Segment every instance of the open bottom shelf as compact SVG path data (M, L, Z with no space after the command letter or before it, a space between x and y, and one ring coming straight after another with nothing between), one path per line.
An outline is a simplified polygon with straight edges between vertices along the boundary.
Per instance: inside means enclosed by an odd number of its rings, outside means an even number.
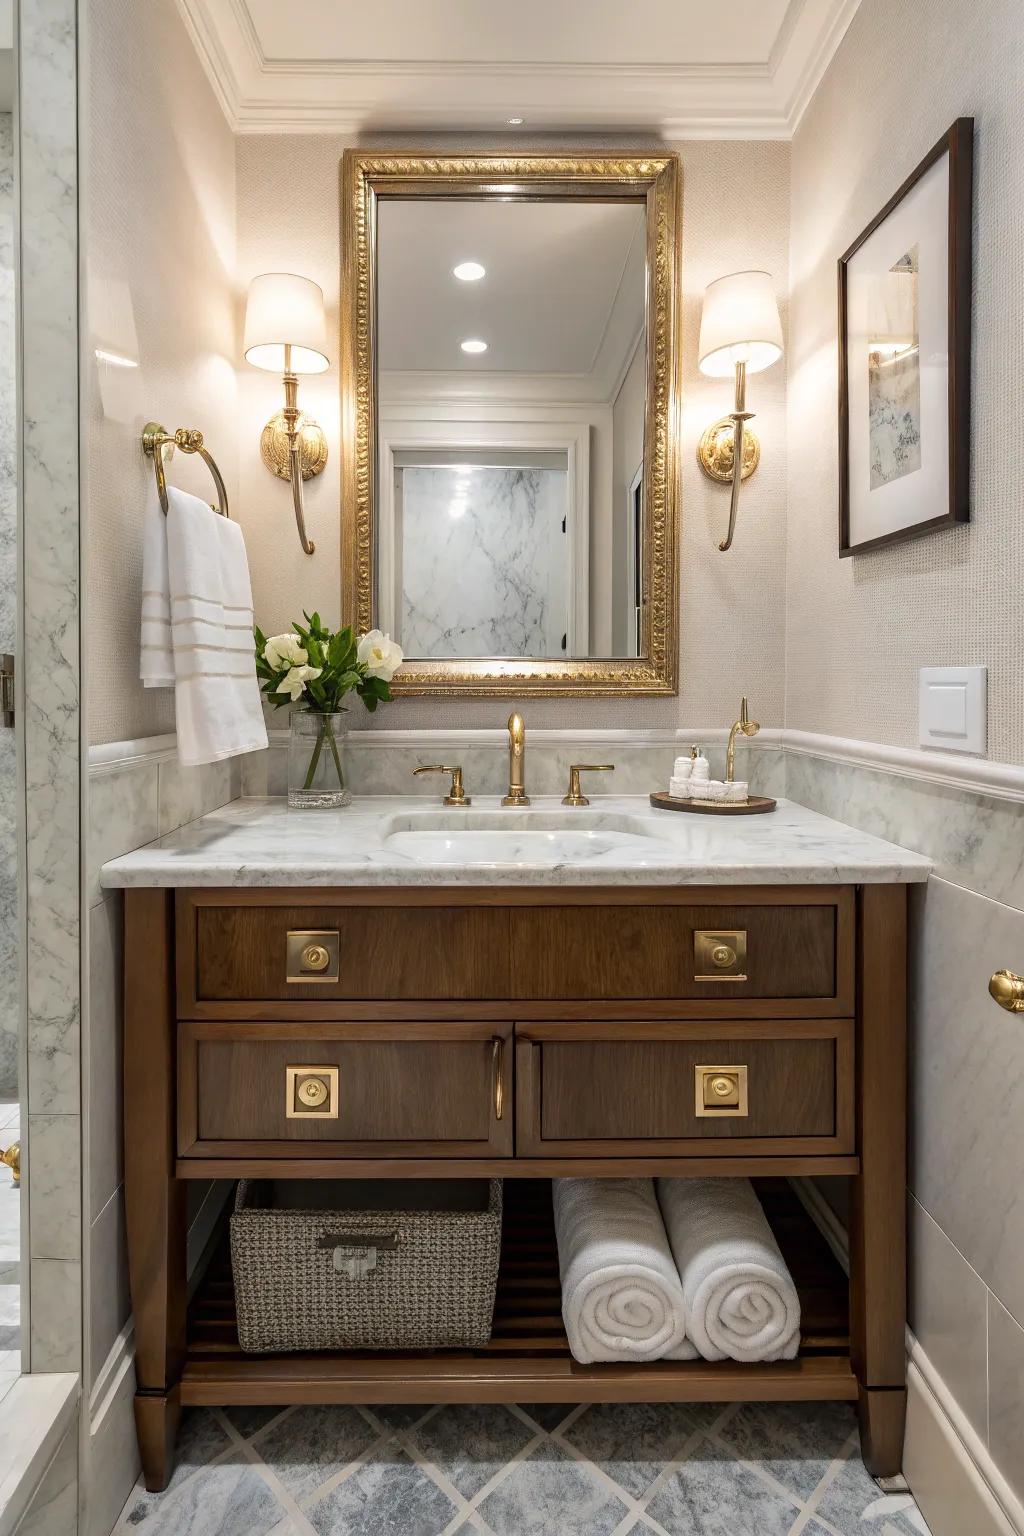
M492 1339L486 1347L473 1351L361 1353L246 1354L238 1344L229 1250L224 1242L190 1308L187 1356L181 1383L181 1401L192 1406L362 1402L367 1403L801 1400L856 1399L857 1384L849 1362L848 1282L823 1239L785 1180L754 1181L801 1297L803 1342L797 1360L763 1365L666 1361L643 1365L580 1365L571 1358L561 1318L557 1252L547 1180L506 1182L502 1248Z

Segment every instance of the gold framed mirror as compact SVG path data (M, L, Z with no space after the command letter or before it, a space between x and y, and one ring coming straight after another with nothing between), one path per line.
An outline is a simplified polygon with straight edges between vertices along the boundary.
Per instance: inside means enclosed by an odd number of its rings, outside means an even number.
M351 150L342 161L342 612L361 631L381 627L401 644L407 658L391 683L395 694L503 696L657 696L677 693L681 185L677 155L445 156Z

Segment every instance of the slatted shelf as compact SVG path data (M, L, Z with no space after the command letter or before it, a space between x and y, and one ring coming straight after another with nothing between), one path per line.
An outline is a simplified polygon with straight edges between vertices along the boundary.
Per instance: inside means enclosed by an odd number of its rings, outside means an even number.
M561 1299L550 1192L547 1180L515 1180L506 1182L502 1246L492 1339L486 1347L474 1351L361 1353L249 1354L239 1348L228 1242L218 1250L190 1309L187 1358L180 1388L183 1403L214 1405L311 1402L552 1401L700 1401L856 1398L856 1384L849 1362L848 1281L786 1180L757 1180L755 1185L801 1296L803 1339L798 1360L755 1366L666 1361L647 1365L578 1365L570 1356L560 1310Z

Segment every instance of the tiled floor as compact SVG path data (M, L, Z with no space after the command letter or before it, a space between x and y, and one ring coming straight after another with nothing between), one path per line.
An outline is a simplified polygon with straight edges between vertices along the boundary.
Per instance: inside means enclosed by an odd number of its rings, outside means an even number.
M503 1536L731 1536L928 1536L927 1527L909 1495L883 1495L860 1462L853 1412L843 1404L479 1406L195 1410L183 1422L176 1470L168 1491L158 1496L135 1490L116 1529L151 1536L452 1536L456 1532Z
M13 1175L7 1167L0 1165L0 1401L5 1396L20 1373L20 1229L21 1221L20 1192L13 1182ZM19 1139L19 1106L17 1102L0 1101L0 1152Z

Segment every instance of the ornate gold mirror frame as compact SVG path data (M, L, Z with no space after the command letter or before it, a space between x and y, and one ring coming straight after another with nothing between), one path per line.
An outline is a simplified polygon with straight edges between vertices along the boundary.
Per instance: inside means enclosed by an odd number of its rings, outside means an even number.
M509 658L414 660L401 666L391 686L396 694L541 697L562 695L657 696L678 692L678 519L681 293L681 180L677 155L630 157L603 155L549 157L537 155L448 157L347 150L342 163L342 592L344 617L361 631L375 627L375 517L377 469L376 312L376 208L380 198L627 199L646 203L647 253L647 394L644 457L644 568L640 658L545 659Z

